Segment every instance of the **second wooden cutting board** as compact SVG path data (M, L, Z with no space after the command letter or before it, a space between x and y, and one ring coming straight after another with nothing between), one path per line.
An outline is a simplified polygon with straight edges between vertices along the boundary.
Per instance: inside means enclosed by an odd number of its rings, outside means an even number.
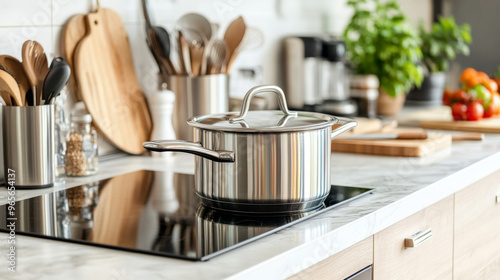
M141 143L149 140L152 124L146 100L136 76L128 36L121 19L118 14L108 9L100 9L95 13L91 13L85 16L85 21L87 32L85 37L79 42L74 55L74 68L80 94L87 108L93 117L96 128L112 143L120 149L131 154L141 154L144 150Z
M366 140L344 139L333 139L331 146L331 151L379 155L410 157L420 157L428 155L451 146L452 142L452 136L443 134L430 134L428 139L422 140Z
M403 125L414 126L420 126L421 128L432 129L473 132L488 133L500 133L500 117L489 118L478 121L453 121L450 108L446 106L442 106L434 108L418 111L403 115L398 118L398 122Z
M85 15L79 14L71 17L65 24L62 30L61 35L61 53L67 62L71 69L74 69L74 57L75 51L79 42L84 38L87 32L86 27L85 19ZM71 89L75 94L78 100L82 101L79 91L78 92L74 71L72 71L70 78L69 84Z

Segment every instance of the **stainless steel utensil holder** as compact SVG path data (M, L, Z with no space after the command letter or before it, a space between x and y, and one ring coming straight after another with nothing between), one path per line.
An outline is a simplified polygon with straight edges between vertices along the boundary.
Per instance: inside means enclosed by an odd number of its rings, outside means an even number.
M10 178L8 174L15 174L13 181L15 188L42 188L54 186L55 178L55 162L54 109L54 105L42 105L40 106L2 106L2 116L4 159L4 174L6 183L8 183Z
M183 76L169 76L167 80L167 88L175 93L175 102L172 119L175 133L177 139L182 140L193 141L193 128L188 125L187 121L190 117L210 114L221 113L229 111L229 76L224 74L219 74L215 75L208 75L195 77Z

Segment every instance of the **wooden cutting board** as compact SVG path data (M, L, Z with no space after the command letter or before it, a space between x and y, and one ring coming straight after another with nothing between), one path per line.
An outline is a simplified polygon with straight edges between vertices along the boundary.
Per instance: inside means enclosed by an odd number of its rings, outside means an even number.
M79 90L81 97L92 116L96 127L110 142L123 151L133 154L140 154L144 152L142 143L149 140L152 124L146 100L136 76L128 36L121 19L118 14L108 9L100 9L95 13L91 13L85 16L85 20L87 32L85 37L78 43L74 55L74 68Z
M85 15L79 14L70 18L65 24L62 30L61 35L61 54L67 62L71 69L74 69L74 54L77 46L79 42L83 39L87 32L85 20ZM69 86L71 90L75 93L77 100L81 101L82 99L79 93L75 77L75 72L72 70L69 82Z
M496 117L495 118L485 119L478 121L452 121L454 120L447 121L424 121L420 123L420 127L430 129L436 129L458 131L476 132L485 133L500 133L500 118Z
M445 106L419 111L404 115L398 118L398 122L403 125L419 126L428 129L434 129L458 131L476 132L485 133L500 133L500 117L485 119L478 121L454 121L452 118L450 108Z
M332 151L367 154L392 156L411 157L422 157L433 153L451 146L452 142L452 138L451 135L439 134L429 134L429 138L424 140L365 140L343 139L339 138L332 141L331 147Z

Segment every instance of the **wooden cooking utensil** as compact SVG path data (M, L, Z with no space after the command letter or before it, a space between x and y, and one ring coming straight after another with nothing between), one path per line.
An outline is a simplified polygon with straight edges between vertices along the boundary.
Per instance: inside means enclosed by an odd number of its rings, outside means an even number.
M170 36L168 32L162 27L158 26L153 26L155 27L152 27L155 32L157 42L160 52L161 55L168 65L168 67L171 71L171 75L175 75L176 73L175 67L173 65L170 59L170 47L171 49L170 40Z
M178 35L179 46L178 46L180 54L180 62L181 60L185 71L188 76L193 76L193 72L191 67L190 50L189 43L184 37L183 33L179 30Z
M181 31L177 30L176 33L177 33L175 45L176 45L176 50L178 58L178 74L181 75L187 75L187 73L185 67L183 56L181 45L181 39L182 41L181 35L182 37Z
M8 105L10 98L12 98L17 106L24 106L25 102L23 95L21 95L19 88L19 86L14 78L7 72L3 70L0 70L0 89L1 95L7 105ZM11 104L9 105L13 105L15 104Z
M96 12L85 16L87 34L77 46L74 56L74 67L79 91L86 106L93 118L93 122L98 131L102 133L108 140L121 150L133 154L140 154L144 152L142 143L149 140L152 125L145 97L135 74L133 59L127 33L120 16L110 9L100 9Z
M194 76L198 76L200 75L202 71L201 67L204 53L204 45L199 43L193 43L195 44L190 44L189 48L189 52L191 59L191 68Z
M0 104L6 106L12 106L11 97L9 93L5 91L0 91Z
M42 97L43 82L49 70L48 65L47 58L44 52L43 48L38 42L29 40L23 43L22 50L22 57L23 59L22 64L34 94L35 101L33 105L39 105L41 101Z
M182 32L183 37L188 44L188 53L190 58L191 68L190 66L193 76L198 76L205 73L206 69L206 63L204 63L204 48L205 50L207 40L205 36L197 30L184 28Z
M25 96L29 89L30 89L30 85L21 62L14 57L7 55L0 55L0 64L8 73L12 75L19 85L21 96Z
M226 68L226 73L229 73L234 62L237 56L237 49L240 44L244 38L246 29L246 25L242 17L240 16L229 25L225 33L224 38L228 46L229 50L229 57Z
M160 71L163 75L176 75L177 72L169 57L170 55L170 46L169 35L166 30L160 27L147 28L148 42L159 67Z
M160 72L160 73L163 77L164 81L169 74L170 70L168 69L168 65L164 60L159 49L155 30L151 28L147 28L147 43L159 68Z

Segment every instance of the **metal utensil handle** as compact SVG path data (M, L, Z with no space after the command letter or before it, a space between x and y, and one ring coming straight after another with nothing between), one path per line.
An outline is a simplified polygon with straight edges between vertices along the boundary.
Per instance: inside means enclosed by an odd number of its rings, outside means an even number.
M203 148L201 144L193 142L181 140L163 140L159 141L152 141L143 143L143 147L148 150L158 152L174 151L190 153L199 156L218 162L234 162L234 152L230 151L216 151Z
M264 85L260 86L257 86L250 89L243 98L241 110L239 116L230 118L229 121L232 122L242 121L246 116L248 112L250 107L251 99L257 94L265 92L272 92L276 94L278 98L279 106L282 111L285 115L293 116L297 116L297 112L292 112L288 109L284 92L280 87L272 85Z
M404 239L405 247L408 248L414 248L420 245L430 238L432 237L432 229L430 228L422 231L420 231L409 237Z
M335 117L339 120L338 121L337 123L342 124L342 125L336 128L332 131L331 136L332 139L338 135L339 135L357 126L357 122L355 120L347 118L339 117Z

